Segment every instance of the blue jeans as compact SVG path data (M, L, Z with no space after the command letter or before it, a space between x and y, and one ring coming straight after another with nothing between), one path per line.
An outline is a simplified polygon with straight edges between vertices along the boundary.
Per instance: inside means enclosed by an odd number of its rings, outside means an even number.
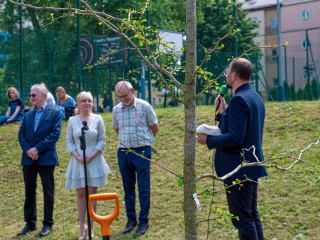
M135 208L135 204L136 198L135 193L136 175L137 177L138 187L140 208L141 208L139 215L139 223L148 223L148 218L150 206L150 161L144 159L138 156L131 152L126 151L126 149L118 149L118 163L122 178L125 195L125 202L127 217L129 221L136 220L137 217ZM151 146L144 147L132 149L137 153L144 156L149 159L151 159Z
M1 125L6 122L6 120L10 119L12 117L10 116L0 116L0 125ZM19 113L13 120L11 123L21 121L23 120L23 117L19 116Z
M230 213L234 215L239 217L239 220L235 219L232 219L232 223L238 230L239 235L239 239L244 240L264 240L262 225L261 223L257 206L257 195L258 183L246 181L239 189L239 184L225 190L228 192L226 194ZM233 185L228 183L227 183L227 185Z

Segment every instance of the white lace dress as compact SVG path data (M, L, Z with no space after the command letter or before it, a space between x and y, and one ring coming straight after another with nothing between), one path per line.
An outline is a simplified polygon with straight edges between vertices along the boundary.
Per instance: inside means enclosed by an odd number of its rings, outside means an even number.
M92 161L87 164L87 180L88 186L100 187L101 186L107 185L107 179L106 175L110 173L110 170L103 156L104 148L105 143L106 139L104 123L101 116L96 114L92 114L90 121L88 123L89 130L85 131L86 145L86 155L89 155L93 153L95 149L99 150L100 152ZM71 189L84 188L85 186L84 164L82 164L77 160L74 157L71 153L72 151L76 150L79 156L83 157L83 150L80 149L80 141L79 136L81 136L81 129L83 126L79 115L70 118L67 125L66 144L68 151L71 156L67 171L66 176L67 177L65 187Z

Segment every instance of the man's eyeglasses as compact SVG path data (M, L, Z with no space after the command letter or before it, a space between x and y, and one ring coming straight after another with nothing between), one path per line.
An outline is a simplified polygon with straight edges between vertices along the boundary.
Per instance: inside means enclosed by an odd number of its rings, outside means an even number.
M226 78L227 75L227 71L224 71L223 74Z
M129 96L130 90L129 91L127 94L123 95L122 96L118 95L118 98L121 99L126 97Z
M36 94L31 94L30 93L29 98L33 97L33 98L42 93L38 93Z

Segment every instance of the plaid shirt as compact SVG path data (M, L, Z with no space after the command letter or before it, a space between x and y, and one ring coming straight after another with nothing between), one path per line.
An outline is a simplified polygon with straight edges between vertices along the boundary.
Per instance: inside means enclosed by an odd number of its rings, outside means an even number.
M120 102L120 103L113 108L112 114L113 118L112 127L119 129L118 141L124 144L124 146L119 143L118 146L120 148L126 148L125 146L131 148L138 148L146 146L151 146L154 141L154 137L152 131L149 127L158 123L156 115L151 105L147 102L141 99L134 98L133 106L127 107Z

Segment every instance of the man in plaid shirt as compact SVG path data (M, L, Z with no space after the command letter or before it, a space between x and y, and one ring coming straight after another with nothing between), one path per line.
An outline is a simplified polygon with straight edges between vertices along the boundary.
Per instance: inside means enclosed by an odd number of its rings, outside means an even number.
M139 225L134 235L136 237L145 233L149 226L148 217L150 206L150 161L147 160L131 152L126 151L128 148L145 157L151 160L151 146L159 129L157 117L151 105L147 102L134 96L134 89L130 83L126 81L119 81L115 87L116 93L120 103L113 108L113 121L112 126L115 130L118 136L118 163L122 178L125 195L125 202L128 221L126 227L123 232L124 234L130 232L138 223L135 208L135 193L136 173L138 182L139 200L141 209L139 215Z

